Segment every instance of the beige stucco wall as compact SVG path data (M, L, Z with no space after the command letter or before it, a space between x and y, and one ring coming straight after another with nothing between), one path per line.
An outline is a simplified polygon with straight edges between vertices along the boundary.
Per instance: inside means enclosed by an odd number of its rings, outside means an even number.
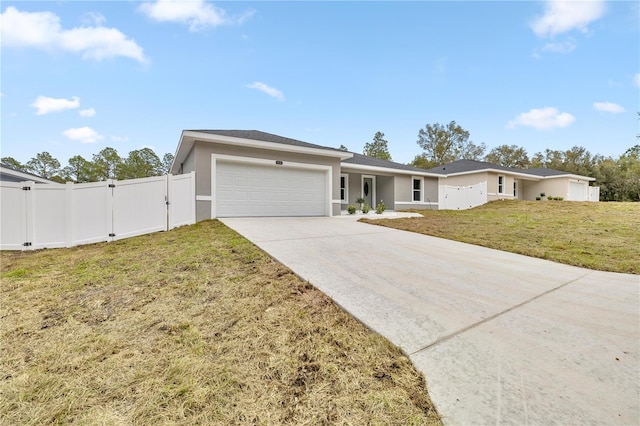
M395 183L395 210L418 209L437 209L438 199L438 178L434 177L423 177L423 193L424 201L420 203L411 201L413 200L413 176L407 175L396 176Z
M534 182L528 181L524 183L524 190L522 190L522 199L527 200L535 200L536 197L540 196L540 193L545 193L545 196L562 197L566 199L568 198L569 186L569 180L566 176L559 178L547 178L543 180Z
M183 173L196 170L196 196L211 196L211 154L216 154L272 160L276 161L304 163L305 164L326 165L332 167L332 177L331 200L336 200L340 198L340 160L337 158L305 154L244 147L214 143L196 141L191 151L183 163ZM196 221L210 219L211 201L201 201L196 202ZM340 204L332 202L332 215L340 215Z

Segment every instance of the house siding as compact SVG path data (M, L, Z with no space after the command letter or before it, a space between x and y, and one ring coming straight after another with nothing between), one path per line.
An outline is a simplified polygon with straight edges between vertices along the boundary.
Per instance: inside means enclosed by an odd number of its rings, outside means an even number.
M397 176L395 180L395 210L414 209L433 209L437 208L438 198L438 178L434 177L423 177L423 197L424 201L421 203L417 203L413 202L413 191L412 182L413 176L405 175Z
M336 158L304 154L234 146L225 144L196 141L191 151L183 164L183 173L196 170L196 196L211 197L211 154L217 154L262 159L279 160L285 162L292 162L321 165L327 165L332 167L332 186L330 196L332 201L340 198L340 160ZM211 217L211 200L199 200L196 204L196 221L205 220ZM340 215L340 204L332 202L332 215ZM190 160L193 156L195 161Z
M395 209L394 204L395 191L394 184L395 178L391 176L378 176L376 180L376 199L374 202L374 208L380 201L384 201L385 205L390 209Z

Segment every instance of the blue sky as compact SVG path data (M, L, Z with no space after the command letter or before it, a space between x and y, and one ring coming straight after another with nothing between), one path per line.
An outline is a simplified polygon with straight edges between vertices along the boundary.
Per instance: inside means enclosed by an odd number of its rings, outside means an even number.
M186 1L44 2L1 2L1 154L25 162L39 152L48 151L64 164L73 155L91 156L109 145L125 156L132 150L150 146L161 157L166 151L174 154L182 129L256 129L326 146L345 146L358 153L378 130L385 134L393 160L406 163L422 151L416 143L418 131L427 124L455 121L471 133L470 140L492 147L510 143L525 147L530 155L547 148L565 150L577 145L606 156L617 156L637 143L640 77L640 8L637 1L533 2L220 2Z

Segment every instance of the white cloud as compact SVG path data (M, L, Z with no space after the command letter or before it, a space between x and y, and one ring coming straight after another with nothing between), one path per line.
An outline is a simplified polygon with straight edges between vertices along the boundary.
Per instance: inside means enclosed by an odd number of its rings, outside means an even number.
M519 125L533 127L537 129L546 129L567 127L575 121L575 118L572 114L564 112L560 113L556 107L545 107L540 109L532 109L528 112L519 114L515 119L508 122L507 128L513 128Z
M246 19L252 15L254 11L249 11L239 16L233 17L228 16L225 10L216 7L201 0L186 1L172 0L158 0L154 2L147 2L140 5L139 10L151 18L159 22L175 22L189 24L189 31L198 31L209 27L213 28L221 25L240 24Z
M547 43L540 49L545 52L562 53L564 54L569 53L575 50L576 46L575 42L571 39L563 42L557 42Z
M75 109L79 107L80 103L80 98L74 96L71 100L63 98L53 98L42 96L40 96L30 105L36 109L35 115L44 115L49 113L58 112L68 109Z
M0 16L2 23L0 30L1 41L3 46L19 48L35 48L47 51L68 51L82 54L84 59L88 58L98 60L120 56L130 58L142 63L148 62L142 49L135 41L129 38L117 29L98 26L85 26L66 30L61 27L59 17L51 12L22 12L10 5Z
M620 105L614 103L608 102L594 102L593 105L594 109L598 110L599 111L607 112L615 114L625 112L625 109Z
M258 90L281 101L285 100L283 93L279 90L275 88L269 86L261 82L255 82L246 86L246 87Z
M570 38L561 42L550 42L539 48L534 49L532 56L538 60L541 56L542 52L548 53L552 53L567 54L572 52L576 47L575 40L572 38Z
M634 84L636 87L640 88L640 73L636 73L633 78Z
M566 0L547 0L544 15L534 20L530 25L535 34L540 37L551 36L564 33L576 29L585 32L589 24L603 16L605 12L605 5L603 0L576 1Z
M80 110L78 112L80 116L85 117L91 117L95 116L96 112L95 109L91 108L86 109Z
M71 128L64 131L63 135L67 137L68 139L82 142L83 143L94 143L104 138L104 136L100 135L93 129L89 127L85 126L80 128Z
M129 140L128 137L113 136L112 134L111 139L114 142L127 142Z
M83 14L80 20L84 23L82 24L91 25L95 25L99 26L106 22L106 18L101 14L97 12L88 12L84 14Z

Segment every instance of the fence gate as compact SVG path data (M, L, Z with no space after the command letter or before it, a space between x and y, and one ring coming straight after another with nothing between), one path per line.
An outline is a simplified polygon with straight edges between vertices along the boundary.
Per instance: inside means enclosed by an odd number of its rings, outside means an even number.
M468 209L487 203L487 181L478 184L466 186L462 186L440 185L439 190L440 209L449 210L461 210Z
M177 226L195 223L195 171L189 174L174 176L170 175L138 179L77 184L45 184L0 182L0 250L25 250L41 248L69 247L77 245L116 240L154 232L172 229Z

